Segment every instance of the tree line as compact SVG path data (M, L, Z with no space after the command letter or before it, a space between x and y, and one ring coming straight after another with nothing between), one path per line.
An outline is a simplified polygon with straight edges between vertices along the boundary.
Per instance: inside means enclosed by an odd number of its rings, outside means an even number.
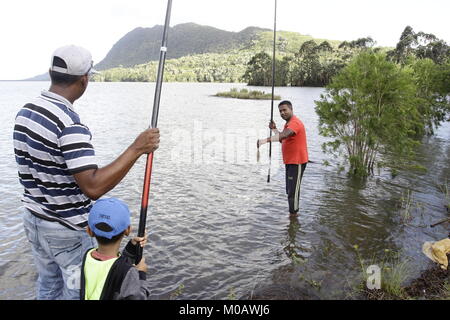
M166 61L164 73L164 81L171 82L241 82L247 63L250 59L252 54L250 51L233 50L227 53L208 53L183 57L176 59L170 59ZM135 66L130 68L120 67L105 70L95 77L93 81L116 82L155 82L157 74L157 61L151 61L151 62Z
M324 41L318 44L313 40L306 41L300 47L298 51L293 54L288 53L275 58L275 86L301 86L322 87L329 83L332 77L336 75L352 58L362 50L372 47L375 43L370 37L367 38L362 38L352 41L344 41L335 49L328 41ZM252 57L248 64L243 78L249 85L262 86L268 86L272 84L272 59L267 52L261 51Z
M357 55L365 50L370 49L376 52L386 52L388 60L403 64L407 62L408 57L413 56L422 59L428 58L439 64L444 63L448 56L449 48L447 44L432 34L421 32L415 33L411 27L407 26L403 32L395 49L389 51L382 48L374 48L376 42L370 37L362 38L352 41L345 41L335 48L327 41L318 43L313 40L305 41L295 53L280 54L275 60L275 86L301 86L322 87L327 85L333 77ZM265 51L261 51L253 56L249 62L243 78L249 85L262 86L268 86L272 84L272 57ZM283 43L283 38L278 40Z

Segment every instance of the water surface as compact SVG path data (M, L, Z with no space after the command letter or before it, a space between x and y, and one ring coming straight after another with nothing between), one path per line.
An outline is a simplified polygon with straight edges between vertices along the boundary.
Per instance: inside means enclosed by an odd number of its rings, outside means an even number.
M282 298L346 298L350 287L361 271L353 246L357 244L364 260L382 254L385 249L400 251L412 260L412 275L417 274L429 264L421 252L422 241L441 239L448 234L446 224L432 229L428 225L445 217L444 196L440 188L449 176L450 126L447 122L434 136L427 139L420 150L421 163L429 170L425 173L404 170L393 180L388 172L383 171L364 182L351 179L344 172L338 173L333 158L322 153L321 145L325 140L318 133L314 102L324 90L320 88L277 88L275 93L294 102L294 111L303 121L307 131L310 159L316 162L308 164L302 183L299 219L289 219L284 184L284 170L278 145L274 145L271 165L271 183L266 182L269 165L267 148L261 149L261 163L256 162L256 139L268 135L267 125L270 114L270 101L237 100L213 97L216 92L244 86L240 84L212 84L164 83L159 120L161 139L160 148L155 154L148 218L149 243L145 253L149 271L148 282L154 299L225 299L263 292ZM0 87L0 152L0 231L0 299L34 299L36 274L29 245L24 234L21 217L21 187L18 182L12 144L12 133L15 114L22 105L48 87L46 82L1 82ZM92 132L98 163L104 166L117 157L150 122L154 83L91 83L85 95L75 104L75 108ZM141 158L120 185L107 195L121 198L128 203L133 212L132 225L137 229L145 159ZM402 224L399 206L407 190L411 190L414 203L411 222ZM281 129L283 122L275 109L275 121ZM181 285L185 286L175 298L173 293ZM331 166L322 165L323 160L331 161Z

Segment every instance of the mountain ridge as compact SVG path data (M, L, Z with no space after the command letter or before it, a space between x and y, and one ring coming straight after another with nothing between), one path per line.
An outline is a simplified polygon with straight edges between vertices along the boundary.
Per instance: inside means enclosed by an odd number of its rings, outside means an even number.
M272 30L254 26L247 27L238 32L228 31L209 26L189 22L176 25L169 29L169 49L166 56L168 60L207 54L225 53L238 50L250 50L255 54L260 51L272 50L273 38ZM101 71L117 68L130 68L158 60L160 52L161 40L163 29L163 25L155 25L151 27L137 27L128 32L115 43L104 58L93 67ZM279 30L277 34L277 51L297 51L302 43L309 40L320 42L325 40L336 46L342 41L336 40L318 39L308 35L303 35L297 32ZM50 81L49 76L47 72L23 81Z
M257 37L258 33L271 30L252 26L246 28L238 32L232 32L219 29L214 27L201 25L195 23L189 22L170 27L168 36L170 45L170 49L167 54L167 59L174 59L189 55L208 53L218 53L232 49L236 49L248 44ZM150 28L137 27L126 34L116 42L102 61L95 65L95 69L104 70L116 67L130 67L148 62L157 60L159 57L163 26L156 25Z

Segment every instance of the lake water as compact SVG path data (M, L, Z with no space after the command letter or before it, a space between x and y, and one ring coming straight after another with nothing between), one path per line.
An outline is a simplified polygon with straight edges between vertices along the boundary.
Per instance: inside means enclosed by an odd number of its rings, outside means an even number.
M423 241L443 239L448 233L447 224L431 229L429 225L446 217L445 198L442 188L449 178L450 126L447 121L432 137L426 139L419 151L419 158L428 172L401 171L395 179L383 171L363 182L352 180L343 172L338 172L334 159L322 152L321 145L325 140L318 133L314 102L324 90L320 88L276 88L276 94L293 102L295 112L303 121L307 131L310 159L315 162L307 165L302 184L299 219L289 219L280 147L274 143L271 164L271 183L266 182L269 165L267 148L262 148L260 163L256 162L256 139L267 137L270 114L270 101L237 100L213 97L216 92L245 86L241 84L214 84L164 83L158 125L161 132L161 144L155 155L147 227L150 240L144 252L149 269L148 283L154 299L223 299L262 295L275 298L328 299L347 299L361 272L360 263L353 246L357 244L362 259L381 257L387 249L402 253L403 259L411 259L411 276L419 274L429 263L420 251ZM20 107L50 85L45 82L0 82L0 193L0 299L34 299L36 273L29 245L24 234L21 217L21 187L18 181L12 145L13 120ZM75 108L91 131L99 165L106 165L118 156L150 122L154 88L153 83L91 83L85 95L75 103ZM128 203L133 212L132 225L137 229L145 161L143 156L118 186L105 196L119 197ZM399 206L409 189L412 197L411 221L403 223ZM280 129L283 124L275 105L274 118ZM332 166L321 165L327 159ZM270 93L270 88L259 89Z

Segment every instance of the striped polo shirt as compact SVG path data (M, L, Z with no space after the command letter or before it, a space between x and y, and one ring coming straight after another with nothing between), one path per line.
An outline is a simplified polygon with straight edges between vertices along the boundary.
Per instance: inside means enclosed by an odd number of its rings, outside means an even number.
M89 169L97 168L94 149L91 143L91 134L88 128L80 122L80 118L69 101L57 94L43 90L41 95L21 108L16 117L13 137L15 156L18 168L19 181L24 187L23 201L25 206L32 214L46 220L55 221L73 230L83 230L87 225L87 218L91 205L91 201L81 190L74 179L73 174Z

